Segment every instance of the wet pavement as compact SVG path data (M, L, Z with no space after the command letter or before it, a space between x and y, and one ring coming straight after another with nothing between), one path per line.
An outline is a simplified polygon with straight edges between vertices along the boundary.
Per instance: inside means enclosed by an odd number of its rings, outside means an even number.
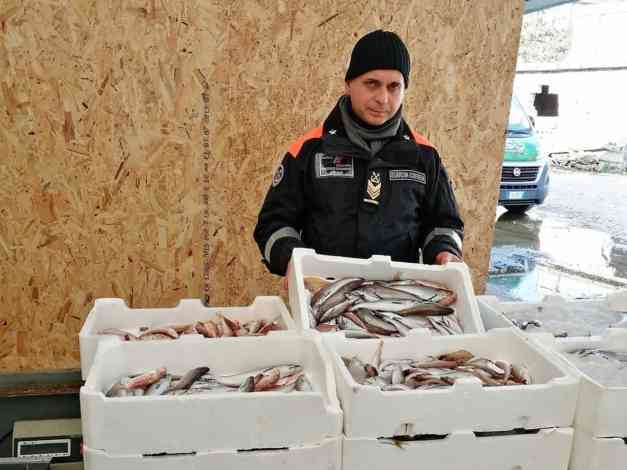
M493 244L489 278L486 293L507 300L539 301L545 294L558 293L567 298L595 298L622 287L627 287L627 185L627 175L608 174L604 175L552 169L549 194L544 204L531 209L524 215L514 215L498 207Z

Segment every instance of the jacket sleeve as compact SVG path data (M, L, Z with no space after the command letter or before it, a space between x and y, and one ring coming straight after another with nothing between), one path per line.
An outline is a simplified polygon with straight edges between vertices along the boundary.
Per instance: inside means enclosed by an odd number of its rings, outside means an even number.
M423 261L428 264L433 264L437 255L444 250L462 258L462 244L464 233L464 224L460 216L454 193L447 173L436 150L432 148L433 157L430 162L431 168L428 168L428 178L424 212L425 217L419 239L419 245L422 249Z
M259 214L254 236L262 255L262 260L271 273L284 276L294 248L305 246L301 239L301 232L305 207L303 161L293 156L288 152L284 157L273 178L272 184L267 194Z

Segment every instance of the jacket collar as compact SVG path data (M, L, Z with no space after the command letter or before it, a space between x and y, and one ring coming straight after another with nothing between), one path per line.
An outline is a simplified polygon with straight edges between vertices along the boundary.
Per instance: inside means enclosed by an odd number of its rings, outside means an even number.
M339 98L338 101L324 122L323 127L323 134L333 134L348 138L343 122L342 123L341 111L339 107ZM399 140L413 140L411 130L402 116L401 119L401 123L395 136L390 139L394 141Z

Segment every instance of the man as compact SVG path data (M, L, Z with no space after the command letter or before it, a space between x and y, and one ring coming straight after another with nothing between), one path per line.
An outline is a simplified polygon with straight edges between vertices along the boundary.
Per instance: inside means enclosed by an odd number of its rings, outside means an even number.
M421 252L423 263L444 264L450 261L460 261L462 256L463 225L448 177L436 150L424 137L412 131L402 117L402 103L409 80L410 58L404 43L395 33L378 30L363 36L354 47L345 80L345 92L322 126L311 131L292 144L277 170L259 215L254 235L268 269L274 274L285 275L294 247L309 247L321 254L366 258L374 254L389 255L394 261L419 262Z

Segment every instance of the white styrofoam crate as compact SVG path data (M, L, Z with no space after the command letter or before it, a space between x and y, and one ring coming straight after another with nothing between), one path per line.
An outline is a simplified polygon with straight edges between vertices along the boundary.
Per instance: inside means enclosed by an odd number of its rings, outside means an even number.
M251 469L260 470L292 470L296 469L311 470L341 470L341 451L342 437L322 440L319 444L296 446L285 449L272 449L234 450L211 452L198 452L193 454L149 456L144 456L140 454L113 455L86 447L84 449L85 470L205 470L212 469L247 470Z
M561 353L560 356L581 379L575 421L575 428L583 430L596 437L627 437L627 387L609 387L602 384L581 371L569 359L566 353L580 349L597 348L620 352L627 352L627 330L620 328L610 328L601 336L594 336L586 338L565 338L555 339L549 334L534 334L534 340L540 344Z
M469 431L451 433L445 439L403 442L398 446L391 442L374 439L345 439L343 445L343 470L379 470L384 469L407 470L421 469L440 470L567 470L573 436L573 428L561 428L559 429L543 429L535 434L526 434L480 437Z
M457 301L450 306L455 308L462 327L465 333L480 333L484 331L468 267L465 263L451 263L441 266L391 261L391 257L375 255L368 259L349 258L316 254L312 249L296 248L292 255L292 269L289 276L289 302L297 327L303 330L311 329L309 318L307 301L308 297L304 283L304 276L316 276L332 279L338 279L348 277L360 277L370 280L379 280L416 279L444 284L457 294ZM410 334L418 333L422 329L413 329Z
M572 452L569 470L625 470L627 463L627 438L614 437L612 438L604 438L596 437L582 430L576 429L575 432Z
M286 447L318 442L341 435L342 414L335 392L333 372L329 356L318 335L303 335L285 331L266 337L243 337L236 341L209 341L199 338L187 341L101 342L89 376L80 393L83 436L86 447L114 454L130 454L196 452L223 450ZM216 375L247 371L285 363L299 363L315 389L311 392L212 393L206 394L107 398L104 393L122 376L162 367L174 374L181 375L195 367L206 366Z
M280 297L267 296L256 297L251 306L239 307L205 307L200 299L182 299L176 307L170 308L129 308L123 299L115 298L101 298L96 300L83 325L79 334L82 377L84 381L87 377L99 343L102 339L111 337L96 334L107 328L129 329L144 326L150 327L190 323L200 320L208 320L220 313L225 315L229 318L245 322L256 319L272 320L279 316L278 323L283 329L292 330L296 328L288 310ZM200 335L184 335L178 340L184 340ZM119 337L115 341L123 341Z
M477 296L477 302L480 313L481 319L486 331L496 328L513 327L515 326L507 315L522 309L530 309L542 306L548 309L554 303L586 309L590 309L605 308L615 310L617 313L626 307L622 303L627 295L627 291L619 291L607 295L607 297L600 299L583 299L569 300L558 295L547 296L542 302L502 301L495 296L485 295ZM532 329L523 331L527 334L546 334L547 331ZM627 321L623 320L613 326L627 326ZM585 336L570 336L567 338L586 338L591 336L587 335Z
M381 391L378 387L358 385L343 364L341 357L356 357L371 363L380 340L374 339L348 342L338 335L324 335L323 339L331 354L335 369L339 397L344 413L344 434L350 438L371 438L419 434L446 434L457 431L504 431L518 428L535 429L550 427L569 427L573 424L579 380L568 366L554 352L540 346L512 328L493 330L484 334L437 337L426 334L408 336L393 342L386 342L383 348L383 360L401 358L417 358L429 355L435 356L461 349L468 350L476 356L522 364L528 368L534 384L496 387L483 387L477 378L466 378L459 380L451 387L426 390L396 391Z
M486 331L496 328L503 328L514 327L514 325L500 310L501 302L499 302L498 298L494 296L482 295L476 297L481 319Z

